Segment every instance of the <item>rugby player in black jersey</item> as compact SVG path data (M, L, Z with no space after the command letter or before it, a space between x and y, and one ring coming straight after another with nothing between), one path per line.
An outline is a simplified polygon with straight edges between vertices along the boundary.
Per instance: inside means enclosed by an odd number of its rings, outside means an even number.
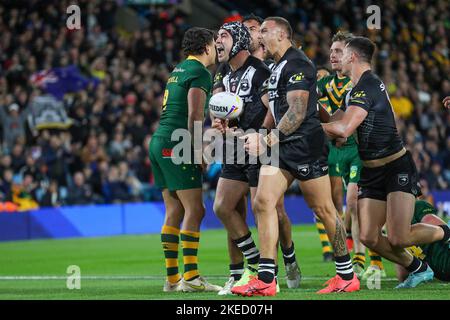
M258 181L259 165L252 165L246 166L225 164L216 194L215 205L215 212L221 220L228 219L230 228L238 221L238 229L242 226L240 222L246 218L246 195L249 191L244 186L241 191L238 187L242 187L247 179L250 187L251 200L253 200L256 193L256 185ZM284 199L280 199L277 205L280 233L280 244L283 254L283 258L286 271L286 280L288 288L299 288L301 277L300 269L296 260L294 245L292 238L291 223L284 207ZM230 289L236 284L241 285L247 283L251 275L255 275L257 271L257 266L250 263L257 261L258 257L255 252L248 266L244 270L242 248L238 248L236 238L231 236L231 231L228 237L228 249L230 257L230 278L218 295L231 294ZM262 60L263 53L257 37L262 19L253 15L244 18L243 24L249 29L250 37L249 53L253 56L249 61L256 63L258 68L261 66L257 59ZM215 93L226 90L226 84L229 80L230 65L226 57L221 56L219 61L222 62L215 77L214 86ZM228 129L228 122L218 119L213 119L213 127L224 132ZM268 107L267 97L265 105L257 104L256 109L249 106L247 112L267 113ZM244 196L237 202L235 197L244 192ZM238 57L248 58L248 54L238 53ZM240 127L246 129L245 118L241 122ZM236 192L228 193L228 188L232 189ZM244 237L244 241L252 241L247 239L247 233ZM260 123L260 127L266 127L265 123ZM238 70L230 74L239 74ZM273 117L268 117L269 123ZM240 72L245 72L244 67ZM247 78L242 80L247 83ZM232 90L232 85L227 87ZM219 48L224 44L218 44ZM249 244L253 249L253 243ZM259 107L264 109L255 110ZM244 250L249 249L244 246Z
M320 123L317 109L316 70L313 64L306 56L303 51L295 48L292 43L292 29L288 21L280 17L271 17L264 20L260 32L260 40L266 51L275 59L276 63L268 82L270 108L279 137L274 129L265 138L257 133L241 137L246 140L246 148L250 154L261 154L264 145L273 146L279 142L279 164L263 165L260 172L257 193L255 197L254 207L257 217L260 248L260 258L258 276L244 286L232 288L232 292L245 296L261 295L266 296L275 295L274 271L278 236L276 205L294 179L298 179L305 199L310 208L320 217L324 224L334 249L337 275L327 282L327 287L317 293L348 292L359 290L359 281L353 271L351 260L347 250L345 239L345 231L342 220L338 216L331 197L331 189L326 156L323 151L326 143L326 138Z
M283 257L286 274L286 280L288 288L298 288L300 284L301 274L299 266L296 260L294 244L292 237L292 233L291 222L286 212L284 204L284 196L282 196L276 206L278 218L279 232L279 241ZM242 22L248 29L251 36L251 40L249 50L251 55L263 61L271 70L275 64L273 60L269 59L266 59L266 55L259 41L260 28L264 20L260 17L253 14L244 17ZM265 119L262 128L273 128L273 117L269 114ZM256 193L254 189L253 200ZM267 102L266 107L268 110L269 106Z
M347 138L356 131L358 149L363 166L359 183L358 202L358 213L360 225L360 239L368 247L388 259L404 267L409 273L409 277L396 288L409 288L433 279L433 272L426 262L412 256L404 249L413 245L431 243L437 241L449 242L450 230L447 225L435 226L419 223L411 225L416 197L419 192L417 171L411 155L406 149L397 131L393 111L385 85L371 70L371 62L375 47L372 41L364 37L355 37L345 45L342 61L342 72L350 77L354 86L346 100L346 110L339 121L323 124L325 132L331 137ZM387 228L387 237L382 235L382 228L385 223Z

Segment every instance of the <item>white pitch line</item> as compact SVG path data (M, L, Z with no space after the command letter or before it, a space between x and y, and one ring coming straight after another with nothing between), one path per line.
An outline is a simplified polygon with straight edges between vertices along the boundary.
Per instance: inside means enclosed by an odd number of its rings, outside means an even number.
M166 276L149 276L141 275L137 276L125 275L88 275L86 276L80 276L81 280L164 280ZM0 276L0 280L36 280L40 281L45 280L66 280L69 275L65 276L49 275L12 275L8 276ZM303 276L301 280L314 280L325 281L330 279L329 277L313 276ZM228 276L218 275L210 275L205 278L212 279L228 279ZM385 278L380 281L397 281L397 278Z

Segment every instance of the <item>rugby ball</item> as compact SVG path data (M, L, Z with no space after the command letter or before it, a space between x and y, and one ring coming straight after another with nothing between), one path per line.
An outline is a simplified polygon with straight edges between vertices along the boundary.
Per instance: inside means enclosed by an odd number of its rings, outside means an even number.
M214 117L222 119L234 119L240 116L243 110L243 102L241 98L237 94L229 92L221 92L214 94L211 98L209 102L209 108L210 112Z

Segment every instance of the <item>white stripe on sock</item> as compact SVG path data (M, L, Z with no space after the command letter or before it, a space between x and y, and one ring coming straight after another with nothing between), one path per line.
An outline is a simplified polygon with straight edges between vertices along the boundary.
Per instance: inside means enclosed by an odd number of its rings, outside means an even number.
M353 273L353 269L349 269L351 270L343 270L337 271L337 273L346 274L348 274Z
M351 264L351 260L348 260L348 261L340 263L339 262L335 262L335 264L340 266L343 265L347 264Z
M244 250L244 255L248 255L254 253L254 252L258 252L259 254L259 250L255 247L249 249L245 251Z
M418 271L422 266L423 265L422 261L419 260L420 264L418 268L414 271L411 273L414 273Z
M230 274L232 275L239 274L243 274L245 270L243 269L237 269L233 270L230 270Z
M242 247L250 244L254 242L253 241L252 237L249 238L237 244L238 247Z
M259 251L251 255L246 256L248 255L245 255L245 258L248 259L246 260L251 259L259 255Z
M271 273L275 275L275 273L273 269L259 269L258 272L267 272Z
M284 254L282 255L286 258L290 258L294 256L295 254L295 252L293 252L293 253L289 255L284 255Z
M260 262L259 266L268 267L275 268L275 264L261 264Z

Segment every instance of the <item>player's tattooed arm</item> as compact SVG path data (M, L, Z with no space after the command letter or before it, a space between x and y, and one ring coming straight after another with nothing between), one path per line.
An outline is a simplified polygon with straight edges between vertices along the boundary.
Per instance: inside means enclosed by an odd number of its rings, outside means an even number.
M296 131L300 126L305 118L308 104L309 92L304 90L295 90L287 92L287 102L289 106L287 111L280 121L277 127L284 135L289 135Z
M342 219L336 218L336 229L335 236L332 243L334 252L336 256L342 256L347 254L348 253L346 243L346 236L344 227L342 223Z

